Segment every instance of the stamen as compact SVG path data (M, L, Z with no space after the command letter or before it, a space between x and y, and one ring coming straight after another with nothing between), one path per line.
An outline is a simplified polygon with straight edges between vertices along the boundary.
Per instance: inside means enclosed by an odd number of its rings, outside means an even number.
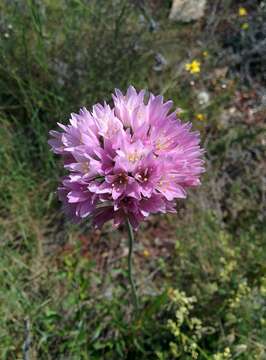
M89 170L89 162L87 161L88 162L84 162L82 165L82 171L84 172L88 172Z

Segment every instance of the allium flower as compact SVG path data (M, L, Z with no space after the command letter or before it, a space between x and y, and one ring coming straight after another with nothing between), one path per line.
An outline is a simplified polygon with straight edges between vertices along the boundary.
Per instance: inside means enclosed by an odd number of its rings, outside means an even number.
M64 167L69 173L63 180L58 190L59 198L63 203L65 211L71 218L77 221L90 216L96 226L100 227L107 221L112 219L115 226L119 226L128 219L135 230L141 221L145 220L151 213L158 213L175 212L175 200L187 197L186 189L200 184L200 175L204 170L202 156L203 152L199 144L200 140L199 133L191 131L191 124L181 122L177 117L176 112L169 113L172 104L171 100L164 103L161 96L150 95L148 101L144 101L145 92L140 90L139 94L131 85L124 96L118 89L113 96L114 106L96 104L90 113L86 108L81 109L79 114L71 114L70 125L57 124L62 128L61 132L51 131L49 143L54 153L61 155L64 160Z

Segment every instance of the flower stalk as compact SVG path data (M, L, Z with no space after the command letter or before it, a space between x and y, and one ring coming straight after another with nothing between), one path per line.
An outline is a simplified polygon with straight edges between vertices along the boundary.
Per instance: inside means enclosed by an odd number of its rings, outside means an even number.
M129 246L128 255L128 277L131 288L131 292L132 300L134 306L135 312L135 314L137 314L139 310L139 303L137 295L136 288L133 278L132 269L132 260L134 241L134 235L132 227L129 221L129 219L127 219L126 223L127 225L128 235L129 243L128 241Z

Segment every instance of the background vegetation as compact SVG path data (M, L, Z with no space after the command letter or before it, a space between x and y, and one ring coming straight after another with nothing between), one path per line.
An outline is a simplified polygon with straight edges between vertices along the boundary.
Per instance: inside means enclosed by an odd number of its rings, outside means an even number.
M42 359L46 360L149 359L266 359L266 304L265 185L263 178L265 171L265 124L266 112L265 72L266 1L244 1L222 0L209 1L205 18L187 25L168 21L170 1L88 0L0 1L0 303L0 359ZM55 191L61 170L47 145L48 130L56 127L56 121L67 122L70 113L103 99L110 100L110 95L115 87L125 90L129 84L158 93L174 100L175 105L182 108L182 119L193 121L193 126L201 131L206 154L206 171L201 188L192 192L186 202L180 202L178 216L154 216L138 231L134 262L138 291L141 298L141 314L133 319L130 295L126 275L127 242L125 229L114 232L108 224L101 232L93 230L87 222L77 227L68 223L61 212ZM200 72L192 74L185 67L195 59L199 64ZM247 14L240 16L239 7L244 7Z

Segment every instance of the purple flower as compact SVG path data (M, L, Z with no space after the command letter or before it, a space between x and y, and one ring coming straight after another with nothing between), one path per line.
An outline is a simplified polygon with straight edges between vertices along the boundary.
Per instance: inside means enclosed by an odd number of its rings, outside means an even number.
M91 112L84 108L79 113L71 115L70 124L66 126L59 124L63 131L51 131L49 143L54 153L61 155L64 161L64 167L69 173L58 189L59 198L62 202L66 213L73 219L77 221L90 216L96 226L100 227L107 221L112 220L115 226L121 225L128 218L131 224L135 228L152 213L158 213L175 212L175 200L187 197L186 189L200 184L200 175L204 170L202 157L203 151L200 147L200 133L191 131L191 124L181 122L177 117L177 112L169 113L172 101L164 102L161 96L150 95L148 101L144 102L145 90L137 92L131 85L124 96L118 89L113 96L114 104L113 108L105 103L94 105Z

